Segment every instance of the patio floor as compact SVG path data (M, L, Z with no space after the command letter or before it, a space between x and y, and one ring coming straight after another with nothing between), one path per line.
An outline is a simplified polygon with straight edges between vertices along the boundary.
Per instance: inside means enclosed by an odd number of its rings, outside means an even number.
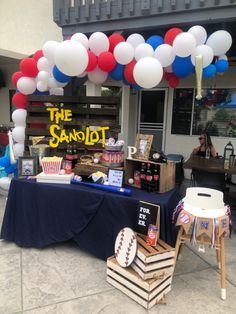
M27 314L58 314L103 313L128 313L132 314L147 313L227 313L236 313L236 235L234 230L231 239L226 238L227 301L220 300L220 276L216 265L215 250L206 248L206 253L199 253L196 247L184 246L181 259L177 263L171 291L166 298L167 304L154 306L151 310L147 311L142 307L106 282L106 263L94 257L79 249L77 245L71 242L54 245L41 250L37 249L27 249L18 247L13 243L0 241L0 314L22 313ZM0 226L4 212L6 197L0 195Z

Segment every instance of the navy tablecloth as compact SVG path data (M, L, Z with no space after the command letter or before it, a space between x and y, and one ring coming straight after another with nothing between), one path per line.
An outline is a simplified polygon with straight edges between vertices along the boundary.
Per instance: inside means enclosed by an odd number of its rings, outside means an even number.
M123 227L130 227L134 229L139 200L155 203L160 205L161 211L161 228L160 233L162 239L171 245L174 245L176 237L176 231L173 227L171 220L173 211L180 199L177 188L162 194L150 193L136 189L132 189L132 196L125 196L99 190L92 188L79 185L69 185L38 183L33 180L29 180L13 179L11 183L1 232L1 238L6 240L15 242L18 246L27 247L42 248L54 243L65 241L72 239L76 241L80 247L94 255L104 260L108 257L114 254L114 245L117 234Z

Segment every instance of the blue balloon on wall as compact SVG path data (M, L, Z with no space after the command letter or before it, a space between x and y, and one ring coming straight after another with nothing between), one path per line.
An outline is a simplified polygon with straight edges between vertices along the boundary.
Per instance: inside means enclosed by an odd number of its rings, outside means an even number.
M149 37L146 42L148 44L152 46L154 50L159 46L159 45L164 44L164 40L161 36L157 35L152 35L154 36Z
M73 78L70 76L66 75L59 70L55 65L53 68L53 75L56 80L62 83L70 82L69 81Z
M176 57L172 65L172 68L174 73L177 77L184 78L193 73L193 65L191 61L191 57L186 57L184 58L176 56Z
M227 60L219 60L215 63L216 69L216 71L222 73L228 70L229 65Z
M203 77L208 78L210 78L214 76L216 72L216 66L213 64L208 65L207 67L203 68Z
M133 84L130 86L134 89L133 90L137 91L141 90L141 87L137 84Z
M123 77L124 65L122 65L118 63L117 63L115 67L109 74L110 77L115 80L122 80L124 76Z

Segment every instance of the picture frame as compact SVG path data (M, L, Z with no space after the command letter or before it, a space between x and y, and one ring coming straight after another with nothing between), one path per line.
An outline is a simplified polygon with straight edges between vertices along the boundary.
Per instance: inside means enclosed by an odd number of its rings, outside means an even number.
M108 176L107 174L109 185L122 188L124 184L124 170L118 169L109 168L108 171Z
M19 157L18 166L18 176L21 177L27 177L31 176L32 177L37 175L37 157L35 156L25 156L23 157Z
M136 146L137 151L134 156L134 158L141 160L146 160L146 162L149 158L151 148L153 139L153 135L149 134L140 134L138 133L136 137L135 148Z

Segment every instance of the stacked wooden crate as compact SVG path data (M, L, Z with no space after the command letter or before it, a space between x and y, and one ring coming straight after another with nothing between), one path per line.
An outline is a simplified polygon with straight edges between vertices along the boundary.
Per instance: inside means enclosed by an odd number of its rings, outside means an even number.
M158 240L158 243L155 247L147 246L144 236L137 234L138 249L136 257L130 267L124 268L117 263L115 256L108 258L107 263L107 281L115 287L123 292L148 310L161 300L171 289L171 285L174 268L174 258L175 252L173 248L161 240Z

